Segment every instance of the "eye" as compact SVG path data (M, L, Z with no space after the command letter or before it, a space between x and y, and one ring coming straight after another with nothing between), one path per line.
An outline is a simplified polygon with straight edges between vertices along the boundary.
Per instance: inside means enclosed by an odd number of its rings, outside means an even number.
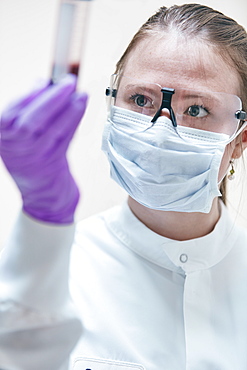
M152 101L152 100L148 98L144 95L140 94L135 94L130 97L130 98L138 107L142 107L151 108L153 106Z
M201 118L206 116L210 113L209 112L205 107L198 105L192 105L187 109L185 113L192 117L193 117Z

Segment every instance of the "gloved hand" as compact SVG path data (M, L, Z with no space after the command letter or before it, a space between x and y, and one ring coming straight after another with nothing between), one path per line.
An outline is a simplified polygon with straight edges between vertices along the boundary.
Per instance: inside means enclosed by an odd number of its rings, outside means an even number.
M74 212L79 199L79 192L76 184L70 172L66 156L67 149L77 127L86 109L87 94L75 92L76 82L76 76L68 75L61 83L54 85L48 85L32 93L3 111L1 118L1 141L0 148L2 159L21 192L24 212L39 220L61 224L72 223Z

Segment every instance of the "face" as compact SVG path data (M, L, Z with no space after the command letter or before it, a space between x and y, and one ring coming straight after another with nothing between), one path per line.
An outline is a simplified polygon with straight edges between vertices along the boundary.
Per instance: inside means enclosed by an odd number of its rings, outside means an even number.
M227 93L239 96L240 92L240 85L239 78L235 70L226 63L220 56L216 54L213 48L204 43L195 40L187 40L182 36L176 33L171 32L168 36L161 38L158 34L141 41L129 55L122 74L130 78L137 79L152 83L156 83L164 87L168 87L176 89L189 89L202 91ZM236 139L227 146L223 157L219 173L219 181L223 178L227 171L230 159L235 155ZM169 112L163 112L164 115L169 115Z

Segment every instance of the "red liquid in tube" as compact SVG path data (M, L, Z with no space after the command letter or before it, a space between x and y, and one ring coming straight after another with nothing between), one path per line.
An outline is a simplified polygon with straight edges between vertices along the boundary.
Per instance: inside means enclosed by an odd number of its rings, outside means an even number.
M73 74L77 76L79 75L79 71L80 65L79 63L76 63L69 65L68 72L69 73Z
M61 0L56 39L54 55L54 60L51 79L53 83L59 82L67 73L72 73L78 76L80 67L83 49L85 42L86 27L88 19L89 6L90 0Z

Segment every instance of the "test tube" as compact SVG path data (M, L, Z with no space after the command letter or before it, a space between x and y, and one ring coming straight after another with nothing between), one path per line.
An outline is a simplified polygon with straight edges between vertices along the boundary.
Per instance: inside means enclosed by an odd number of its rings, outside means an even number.
M79 74L79 69L86 37L86 32L88 21L90 2L93 0L61 0L60 5L57 29L53 63L51 80L54 84L58 82L68 73Z

